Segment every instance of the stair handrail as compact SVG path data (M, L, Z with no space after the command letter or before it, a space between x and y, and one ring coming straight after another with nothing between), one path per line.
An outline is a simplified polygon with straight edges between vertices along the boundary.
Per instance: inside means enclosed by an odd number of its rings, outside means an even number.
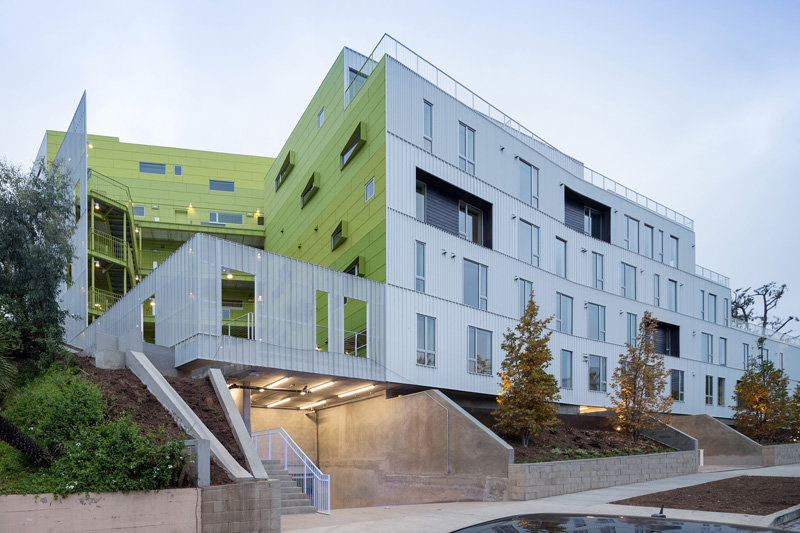
M127 202L124 202L125 208L128 214L128 221L132 245L132 262L134 266L141 266L140 250L135 236L136 224L134 220L133 209L133 199L128 186L89 167L88 172L88 179L98 179L118 188L124 193L127 198ZM115 199L108 196L106 192L102 194L109 200L115 201L121 205L122 203ZM104 191L97 191L102 193Z

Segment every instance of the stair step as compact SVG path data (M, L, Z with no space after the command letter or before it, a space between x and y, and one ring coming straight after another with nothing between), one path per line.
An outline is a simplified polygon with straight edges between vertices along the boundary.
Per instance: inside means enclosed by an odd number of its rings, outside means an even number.
M313 505L309 499L303 499L281 500L281 508L302 507L309 506L313 508Z
M293 493L288 494L282 491L281 497L281 501L299 500L310 501L307 495L301 492Z
M281 514L284 515L305 514L309 514L316 513L316 508L312 505L305 507L301 507L281 508Z

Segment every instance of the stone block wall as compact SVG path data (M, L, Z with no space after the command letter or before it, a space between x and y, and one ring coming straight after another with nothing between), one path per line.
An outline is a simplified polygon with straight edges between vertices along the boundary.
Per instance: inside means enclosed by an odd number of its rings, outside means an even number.
M642 482L694 473L698 472L697 455L694 451L685 451L645 455L539 463L509 465L509 495L511 500L523 501L625 484Z
M271 480L202 488L201 497L201 520L203 533L239 533L262 532L281 532L281 515L280 482L276 480Z
M763 466L776 466L800 463L800 443L794 444L786 444L767 446L762 446L762 454Z

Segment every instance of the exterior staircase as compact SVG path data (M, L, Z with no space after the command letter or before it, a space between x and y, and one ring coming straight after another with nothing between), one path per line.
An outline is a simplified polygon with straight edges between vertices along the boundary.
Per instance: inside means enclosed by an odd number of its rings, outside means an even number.
M281 515L313 513L317 512L309 497L303 493L301 489L289 475L278 460L263 460L262 463L270 479L280 480L281 486Z

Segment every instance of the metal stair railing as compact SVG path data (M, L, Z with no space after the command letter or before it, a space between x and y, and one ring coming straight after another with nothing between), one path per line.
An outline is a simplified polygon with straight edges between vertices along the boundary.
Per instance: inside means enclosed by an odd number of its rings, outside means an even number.
M330 476L322 473L319 469L293 440L284 429L281 427L253 433L252 439L261 460L279 461L305 495L310 497L312 502L318 513L330 514Z

